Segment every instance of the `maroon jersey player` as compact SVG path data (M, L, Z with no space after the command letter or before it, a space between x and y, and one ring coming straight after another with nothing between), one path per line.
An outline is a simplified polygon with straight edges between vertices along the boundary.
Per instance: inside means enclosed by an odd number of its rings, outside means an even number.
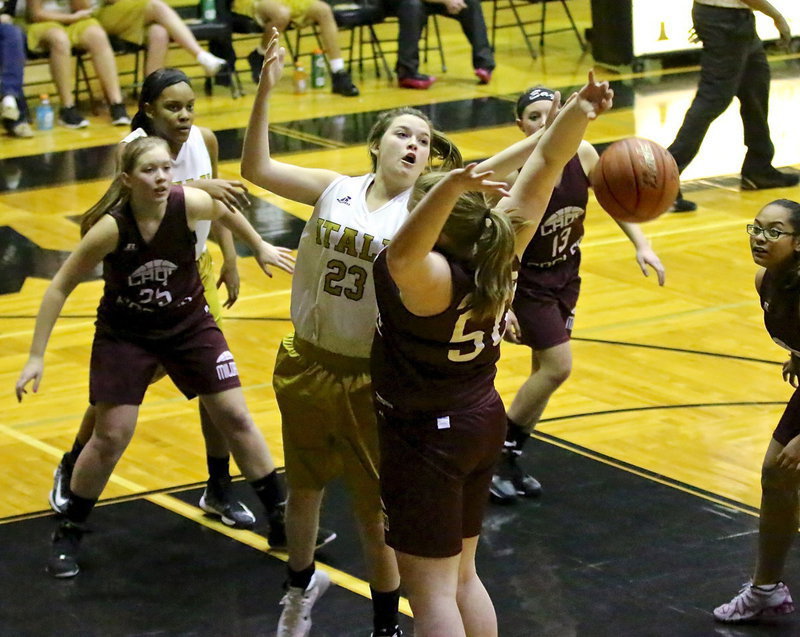
M381 490L388 522L387 543L395 549L402 581L414 614L416 636L498 635L494 607L475 570L475 553L493 468L505 431L504 407L493 385L504 314L513 296L513 267L538 225L558 176L577 148L588 120L609 107L612 95L607 83L597 84L590 73L590 81L563 110L526 162L508 197L492 210L478 191L497 192L504 184L486 180L490 173L481 169L496 162L421 177L415 188L416 207L374 266L379 317L371 360L381 443Z
M247 410L232 354L207 308L195 260L193 228L200 219L218 219L248 243L266 274L270 263L291 272L294 260L288 250L265 244L241 215L231 213L201 190L171 186L172 163L165 140L155 137L145 137L129 143L122 154L122 169L104 197L82 218L82 240L54 278L43 299L37 318L30 355L15 387L20 401L30 381L35 393L42 378L45 347L68 294L102 261L106 286L98 311L90 368L90 400L96 407L96 427L74 466L66 511L53 536L48 572L56 578L72 577L79 572L77 554L85 523L134 432L139 406L157 368L161 365L188 398L198 395L228 438L235 459L259 495L270 517L271 535L285 542L281 504L283 497L268 448Z

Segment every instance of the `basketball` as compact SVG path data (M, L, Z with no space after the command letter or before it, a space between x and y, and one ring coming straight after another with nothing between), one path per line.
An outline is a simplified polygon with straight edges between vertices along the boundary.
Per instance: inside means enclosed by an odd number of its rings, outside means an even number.
M669 208L677 197L679 189L679 173L675 160L667 150L657 143L645 138L631 137L613 143L602 153L598 162L590 174L590 181L598 202L615 220L640 223L655 219Z

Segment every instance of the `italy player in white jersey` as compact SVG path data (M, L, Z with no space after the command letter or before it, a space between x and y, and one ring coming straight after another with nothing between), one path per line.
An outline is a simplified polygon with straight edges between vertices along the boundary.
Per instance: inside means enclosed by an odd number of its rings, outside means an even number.
M435 154L449 166L461 160L451 143L435 131L423 113L405 107L379 115L367 141L374 172L358 177L348 177L331 170L295 166L271 159L268 135L268 100L283 70L284 50L279 48L276 30L269 45L245 140L242 159L242 175L254 183L284 197L315 207L300 240L290 309L295 332L285 338L278 354L273 381L282 418L288 497L286 515L289 552L288 585L278 629L278 636L306 635L311 625L310 608L331 583L326 573L314 569L314 548L324 487L340 474L350 490L372 590L375 635L400 635L397 619L400 581L393 553L385 544L377 467L377 432L369 371L369 354L377 313L371 265L379 250L387 244L408 215L407 202L414 184Z
M150 74L143 84L139 102L139 109L132 122L132 131L118 144L118 159L127 144L140 136L157 136L167 141L172 159L172 178L174 184L187 184L205 191L231 209L240 209L248 203L245 186L241 182L217 179L218 143L212 130L194 125L194 94L187 76L179 69L165 68ZM206 446L209 478L199 505L208 513L219 517L227 525L239 528L251 528L255 522L255 516L247 507L232 496L229 466L230 450L226 440L200 403L200 420ZM209 221L198 221L195 231L195 255L209 310L220 327L223 309L216 288L224 282L227 290L226 308L232 306L238 297L239 283L235 248L230 231L215 222L214 233L224 254L219 280L215 280L211 257L205 246L213 224ZM49 499L53 509L63 513L67 504L72 469L81 450L91 437L95 421L94 406L88 406L72 449L64 455L56 471L54 483Z

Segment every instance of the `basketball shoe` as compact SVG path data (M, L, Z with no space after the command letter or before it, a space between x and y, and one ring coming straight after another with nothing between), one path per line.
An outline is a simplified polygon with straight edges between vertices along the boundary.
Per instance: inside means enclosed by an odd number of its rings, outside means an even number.
M314 605L330 586L330 578L325 571L316 570L308 586L304 589L289 586L280 604L284 607L279 620L277 637L306 637L309 633L312 625L311 614Z
M61 514L65 514L70 492L70 485L74 464L71 453L68 452L63 454L62 459L54 472L54 482L48 498L52 510Z
M522 455L522 451L506 444L508 447L504 449L492 480L491 494L497 499L512 500L509 496L513 493L518 496L529 497L538 497L542 492L541 484L533 477L527 474L518 463L518 458Z
M285 503L282 503L274 512L269 515L269 530L267 539L271 549L278 550L286 550L287 546L287 541L285 525ZM317 533L317 537L315 545L315 551L319 549L333 541L337 538L336 532L320 527Z
M51 552L46 569L49 574L60 579L73 577L78 574L80 570L77 560L81 539L86 532L86 528L67 520L60 523L52 535Z
M713 613L716 620L725 623L735 623L751 621L763 617L771 617L788 614L795 610L794 604L788 588L782 581L770 586L755 586L748 582L731 601L714 609Z
M200 508L208 514L219 517L225 525L239 529L252 529L256 521L255 516L247 506L233 497L231 485L231 477L221 479L209 480L199 502Z

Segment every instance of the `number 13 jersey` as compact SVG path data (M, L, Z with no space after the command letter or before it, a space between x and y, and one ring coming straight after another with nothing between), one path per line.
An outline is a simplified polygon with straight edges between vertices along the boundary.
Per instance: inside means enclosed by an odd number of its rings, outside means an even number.
M409 189L374 211L369 211L366 202L367 191L374 179L373 173L357 177L341 177L330 184L320 197L301 235L292 287L291 316L296 336L330 352L353 357L368 358L377 315L377 308L372 273L374 259L402 225L408 215Z

